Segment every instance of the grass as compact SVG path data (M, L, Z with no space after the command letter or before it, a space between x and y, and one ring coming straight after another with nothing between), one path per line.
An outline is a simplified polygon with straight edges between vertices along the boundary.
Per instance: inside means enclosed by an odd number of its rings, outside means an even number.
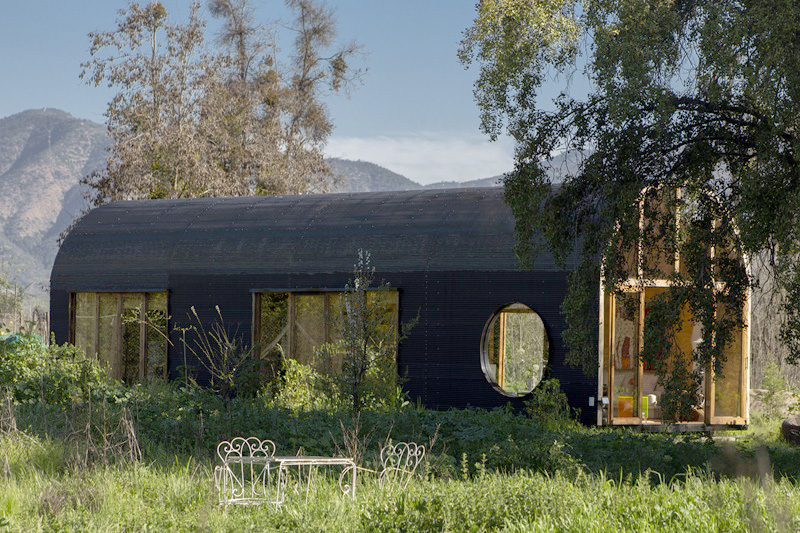
M542 424L506 410L468 410L440 412L412 409L394 413L364 413L357 422L341 413L292 412L249 401L213 408L217 399L202 397L203 422L170 436L157 433L158 401L148 403L147 417L139 413L140 438L145 452L142 462L116 462L77 467L70 462L70 444L63 438L56 414L48 405L28 404L17 406L19 431L0 436L0 514L11 531L526 531L794 531L800 528L800 487L796 484L800 453L777 438L777 423L765 422L738 436L736 444L722 444L703 438L582 427L572 423ZM405 490L395 487L381 488L367 475L361 477L356 502L342 496L333 478L317 477L309 500L290 492L286 507L279 512L268 506L219 508L212 486L213 458L209 452L221 432L241 433L239 417L273 437L288 454L301 442L307 453L335 453L343 447L343 432L360 437L361 445L372 451L386 438L435 439L428 467ZM365 461L374 464L374 454L367 454Z
M653 483L648 476L621 480L591 473L574 477L521 470L513 473L487 472L469 479L449 480L434 478L414 480L406 490L391 488L380 490L368 479L355 502L343 497L331 480L319 479L308 501L291 493L287 506L280 512L266 506L220 508L211 489L209 465L190 462L185 464L116 466L52 475L31 467L9 477L0 486L0 506L11 530L22 531L236 531L255 530L278 531L469 531L794 531L800 524L800 490L789 480L758 482L745 478L716 480L704 474L690 474L666 483Z
M552 415L554 407L544 404L524 415L510 409L433 411L412 407L366 411L359 416L328 409L287 408L277 394L225 399L199 387L171 385L128 386L112 381L68 346L44 346L30 342L0 348L0 385L7 390L0 394L0 531L427 531L795 531L800 529L800 452L779 438L778 421L755 417L752 429L732 434L735 442L722 442L695 435L648 434L624 429L588 428ZM406 488L381 488L367 475L360 477L356 501L343 497L334 478L316 477L309 500L291 492L281 512L269 507L219 508L212 484L216 442L239 435L274 439L282 456L301 450L310 455L363 455L362 466L375 468L378 449L388 440L424 443L430 452L424 470Z

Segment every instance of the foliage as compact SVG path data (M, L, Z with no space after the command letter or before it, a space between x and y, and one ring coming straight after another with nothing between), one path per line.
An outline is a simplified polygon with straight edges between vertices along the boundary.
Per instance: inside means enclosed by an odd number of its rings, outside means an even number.
M188 326L193 342L188 343L186 347L209 374L211 388L225 398L229 398L236 392L246 392L248 383L256 372L252 364L254 348L247 345L243 335L237 329L232 331L226 326L219 306L215 307L216 317L210 328L206 329L196 311L192 305L190 318L194 321Z
M782 409L782 400L785 392L789 390L789 386L784 378L781 374L780 369L775 363L771 363L766 366L762 383L763 393L762 398L764 415L768 418L774 418L780 416Z
M291 358L283 358L283 370L277 381L269 388L275 405L295 411L324 410L339 410L345 405L334 379L329 375L318 372L311 366L302 364Z
M404 340L416 323L416 318L400 326L399 338L395 327L393 314L387 304L379 296L390 287L385 284L373 287L375 270L370 263L370 253L360 249L358 259L354 267L353 278L348 282L342 295L341 306L336 327L341 333L341 341L323 346L318 352L318 360L322 362L326 372L338 381L342 395L349 398L354 413L369 405L373 406L391 404L398 396L398 376L396 358L397 344Z
M57 345L54 341L50 346L44 345L36 335L31 334L7 335L0 343L0 389L8 390L17 402L40 402L53 405L65 406L83 402L90 398L102 398L116 393L121 385L108 379L107 369L103 368L94 360L85 357L83 353L70 344Z
M91 187L93 205L121 199L144 199L301 193L327 191L333 178L323 160L322 149L333 127L321 99L323 92L348 90L360 74L349 63L360 50L355 43L334 47L336 33L334 13L317 0L286 0L295 18L287 27L297 36L288 62L280 62L277 39L254 20L250 0L216 0L210 3L211 14L223 23L215 47L206 39L206 26L199 1L192 2L188 19L182 23L172 23L163 4L152 0L144 6L132 1L120 12L115 30L90 33L90 59L82 64L82 78L92 86L108 85L117 91L107 108L108 129L113 141L105 169L85 177L84 182Z
M741 254L770 256L772 286L788 295L800 294L796 256L800 239L800 172L795 148L800 145L797 104L800 70L793 61L800 43L791 24L774 22L796 20L800 7L786 2L647 1L561 0L534 2L491 0L478 3L476 22L466 31L459 57L481 69L474 93L482 111L482 129L494 138L506 127L517 144L516 168L506 178L506 192L517 221L518 251L526 255L536 251L529 243L539 233L559 260L577 245L584 265L572 276L569 299L563 307L568 321L568 359L593 374L596 367L596 340L585 318L595 289L587 280L587 266L602 260L605 291L613 293L631 276L668 278L674 284L660 305L677 309L687 308L703 326L703 341L690 354L681 354L674 342L665 342L641 358L658 363L660 385L674 387L674 414L690 403L700 377L695 370L712 364L715 375L723 372L726 346L744 324L738 315L751 284ZM581 69L592 86L586 98L571 97L566 89L549 105L541 101L541 87L548 79L567 79ZM800 357L796 297L784 299L783 339L790 347L789 361ZM556 150L576 156L578 165L568 170L560 186L554 188L545 171ZM649 321L650 339L668 340L679 327L680 313L671 312ZM686 357L694 362L683 366L683 376L671 376L668 361ZM670 262L678 252L684 267L676 273L657 265ZM680 232L673 222L680 213Z
M566 395L561 389L559 380L555 378L549 378L541 381L537 387L531 393L530 398L525 401L525 412L528 416L537 421L546 425L557 425L565 423L571 419L571 409Z

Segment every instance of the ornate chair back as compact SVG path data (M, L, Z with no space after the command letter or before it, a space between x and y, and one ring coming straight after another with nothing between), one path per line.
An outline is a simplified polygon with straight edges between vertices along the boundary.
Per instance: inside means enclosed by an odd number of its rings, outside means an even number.
M231 504L249 505L265 503L282 504L277 499L280 492L277 485L281 482L278 469L271 464L277 447L271 440L261 440L255 437L237 437L227 441L220 442L217 447L217 454L223 464L216 467L214 473L215 486L217 490L220 504L224 505Z
M400 442L395 444L388 444L381 449L380 457L382 468L380 475L379 483L382 488L386 483L396 483L405 488L425 456L425 447L412 442Z

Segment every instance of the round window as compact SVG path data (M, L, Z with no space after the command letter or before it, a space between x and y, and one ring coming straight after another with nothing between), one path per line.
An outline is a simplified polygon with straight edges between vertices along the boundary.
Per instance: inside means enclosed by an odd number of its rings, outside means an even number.
M538 385L542 378L549 354L549 343L543 322L539 315L524 304L515 303L505 306L493 315L487 324L483 334L481 360L483 370L488 381L505 394L517 396L529 393Z

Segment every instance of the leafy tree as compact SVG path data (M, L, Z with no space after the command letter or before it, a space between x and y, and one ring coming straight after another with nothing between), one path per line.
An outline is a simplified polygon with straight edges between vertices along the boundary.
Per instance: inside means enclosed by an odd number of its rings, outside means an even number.
M108 128L113 142L105 169L84 179L93 191L94 205L117 199L166 198L323 192L332 184L332 176L322 157L322 149L333 127L322 100L326 90L347 90L361 73L347 63L360 50L354 43L333 49L336 34L334 13L315 0L286 0L296 19L290 28L297 38L287 66L279 62L276 36L255 22L249 0L212 0L209 11L224 23L214 48L205 40L206 25L198 2L193 3L186 23L172 24L162 3L154 1L142 6L134 2L120 12L115 30L91 33L91 59L83 64L82 78L92 85L106 84L119 90L107 107Z
M606 289L613 291L632 269L626 253L641 238L652 254L667 257L679 251L687 271L673 274L674 287L657 303L665 307L646 322L651 344L659 337L668 351L681 306L687 305L704 326L704 340L691 355L702 366L713 360L717 372L724 362L723 349L741 320L719 309L740 309L751 282L741 264L725 252L710 256L708 249L729 250L740 244L748 255L767 257L772 279L785 296L782 334L792 361L800 359L800 193L800 35L797 31L800 4L773 0L481 0L473 26L466 31L459 56L466 65L477 64L480 72L474 91L482 112L482 129L494 138L506 128L517 143L515 170L506 177L506 195L517 217L518 252L529 264L536 247L530 237L540 230L558 258L579 241L583 256L582 267L575 272L564 308L569 324L566 338L572 362L596 370L596 346L588 317L596 314L597 257L603 257ZM552 77L565 80L581 70L592 86L586 98L573 98L565 91L546 106L540 102L540 87ZM578 164L555 189L545 173L552 153L561 150L581 156ZM678 208L683 215L681 232L669 223ZM685 382L699 377L685 375L675 380ZM650 354L654 363L666 354ZM640 228L639 209L646 211Z
M202 164L203 142L197 130L203 79L213 68L207 69L207 58L202 50L204 23L199 15L199 4L193 3L187 24L169 24L166 10L160 3L154 2L144 6L134 3L119 12L116 30L90 33L92 59L82 64L82 78L94 86L106 84L118 90L109 103L106 114L108 130L112 141L105 169L87 176L84 181L94 190L93 203L99 205L108 201L126 199L191 197L233 192L227 184L215 183L209 169Z
M210 118L206 124L214 156L219 167L235 181L243 181L259 194L283 194L327 191L332 182L333 175L323 159L323 147L332 130L332 122L321 99L326 92L348 91L362 73L348 64L360 52L360 47L353 42L335 47L335 16L325 5L312 0L286 0L295 20L287 27L295 36L294 48L286 64L279 60L275 33L257 24L248 0L213 0L210 5L212 15L223 21L223 30L217 35L222 75L208 86L203 110Z

